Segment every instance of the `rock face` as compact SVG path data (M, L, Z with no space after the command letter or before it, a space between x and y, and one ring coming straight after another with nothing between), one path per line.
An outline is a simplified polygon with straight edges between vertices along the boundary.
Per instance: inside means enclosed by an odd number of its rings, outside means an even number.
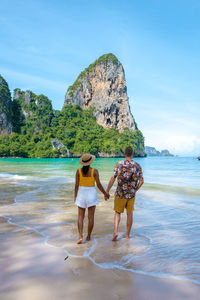
M171 155L169 151L165 149L166 150L161 150L161 151L160 155L163 156L173 156L172 153Z
M68 88L65 98L64 104L79 104L84 110L92 105L97 109L94 112L98 124L102 125L105 129L112 128L116 128L121 133L126 126L132 131L136 130L135 122L130 110L127 93L125 77L123 66L113 54L107 54L102 56L81 73L73 85Z
M12 125L11 121L12 115L12 104L10 91L7 83L1 75L0 78L0 134L4 134L8 135L9 134L12 132Z
M27 91L23 91L18 88L14 90L13 103L16 107L16 111L18 111L18 116L16 115L16 119L18 117L18 118L17 123L21 123L22 124L24 119L25 120L32 118L30 117L37 119L36 130L36 131L40 129L40 121L42 117L43 119L45 114L46 119L45 121L48 125L49 127L51 119L53 115L53 110L51 102L46 96L42 95L37 95L32 92L28 90Z
M100 151L99 150L97 157L101 158L102 156L102 158L109 157L115 157L113 158L117 157L116 158L120 157L124 157L124 153L123 153L120 151L116 153L107 153Z
M148 157L149 156L174 156L167 150L161 150L161 152L157 150L153 147L145 146L145 151Z
M147 154L147 156L159 156L160 154L159 150L158 152L154 147L145 146L145 151Z
M14 94L13 99L15 101L19 101L20 105L21 103L21 107L22 113L24 118L27 119L28 116L32 115L32 111L29 109L28 111L28 106L32 103L30 102L35 102L35 100L32 95L32 92L28 90L24 92L17 88L17 89L14 90ZM26 105L23 105L24 104Z
M61 152L62 156L66 156L67 153L67 157L72 157L72 153L68 150L66 146L58 140L56 139L57 140L52 140L51 143L54 150L56 149Z

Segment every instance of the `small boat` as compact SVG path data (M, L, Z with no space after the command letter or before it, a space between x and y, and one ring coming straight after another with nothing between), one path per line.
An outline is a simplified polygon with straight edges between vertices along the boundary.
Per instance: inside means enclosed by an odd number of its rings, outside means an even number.
M200 160L200 156L196 158L198 159L199 160Z

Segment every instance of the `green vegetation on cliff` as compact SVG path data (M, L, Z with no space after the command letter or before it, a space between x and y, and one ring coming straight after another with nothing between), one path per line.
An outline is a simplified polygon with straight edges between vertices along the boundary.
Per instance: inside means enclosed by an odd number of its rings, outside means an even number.
M11 120L11 94L7 83L4 78L0 75L0 112L5 112L9 120L10 118Z
M123 152L128 144L133 144L134 152L135 155L138 155L138 153L143 151L143 145L144 139L140 131L138 130L134 133L128 130L128 128L124 130L124 133L119 133L115 128L109 129L105 129L96 122L96 119L93 115L93 109L91 106L88 110L83 110L80 106L76 105L65 105L59 116L57 121L59 122L57 133L58 137L68 148L71 152L77 155L86 152L90 152L96 154L101 151L107 153L116 153L121 151Z
M87 75L94 70L97 65L104 64L112 63L117 65L121 63L119 61L117 58L114 54L110 53L109 54L105 54L98 58L95 62L91 64L83 71L80 74L77 78L73 85L69 86L67 92L72 97L77 88L82 84L81 80Z
M38 96L30 91L25 92L15 88L14 92L13 109L13 131L16 132L26 134L27 132L33 134L38 131L45 132L46 127L50 125L51 119L53 116L53 111L51 102L46 96L42 95Z
M40 157L61 157L64 149L53 149L51 142L56 139L62 142L75 156L85 152L90 152L96 155L100 152L111 153L123 152L126 146L131 145L133 146L135 156L144 154L143 149L144 139L142 134L138 129L133 133L127 127L122 134L114 129L105 129L101 126L97 124L95 117L93 115L93 108L83 110L79 105L65 105L61 111L56 110L52 111L51 101L43 95L37 96L31 92L31 99L29 103L24 103L25 94L22 92L17 100L13 101L14 116L17 108L17 116L13 120L18 120L17 125L13 124L13 131L11 135L4 137L0 134L0 156ZM23 115L26 108L26 119Z

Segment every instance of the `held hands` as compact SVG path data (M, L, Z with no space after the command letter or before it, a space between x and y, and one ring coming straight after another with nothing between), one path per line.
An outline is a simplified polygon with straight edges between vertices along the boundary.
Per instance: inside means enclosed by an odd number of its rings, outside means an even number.
M110 197L110 195L107 191L105 195L104 193L104 200L107 201Z

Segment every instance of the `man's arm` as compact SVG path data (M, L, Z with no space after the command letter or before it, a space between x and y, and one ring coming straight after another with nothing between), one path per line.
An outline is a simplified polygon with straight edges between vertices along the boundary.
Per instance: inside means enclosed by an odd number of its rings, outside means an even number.
M138 182L135 189L136 191L137 192L141 187L143 185L144 181L143 177L141 177L138 181Z
M79 183L79 171L77 170L75 178L75 182L74 195L74 203L76 201L77 193L78 193Z
M114 170L114 175L111 177L106 190L109 194L109 192L113 185L117 176L118 172L118 163L116 163Z
M112 187L114 183L116 178L113 176L110 178L110 180L107 187L106 191L109 193L109 192Z

